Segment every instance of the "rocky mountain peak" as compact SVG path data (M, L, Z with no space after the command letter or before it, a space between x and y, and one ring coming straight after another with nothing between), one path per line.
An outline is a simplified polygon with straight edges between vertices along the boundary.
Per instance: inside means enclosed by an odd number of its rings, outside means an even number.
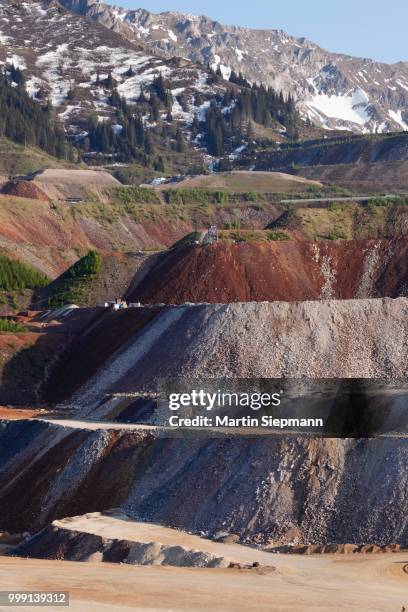
M61 0L67 8L88 16L132 41L142 42L161 55L168 57L179 56L220 69L227 79L232 71L241 72L249 80L271 86L295 97L304 117L328 130L337 129L352 130L356 132L382 132L408 129L408 62L401 62L391 65L364 58L358 58L326 51L304 37L296 38L279 29L254 30L230 25L225 26L207 17L173 12L154 14L142 9L132 10L110 6L94 0Z

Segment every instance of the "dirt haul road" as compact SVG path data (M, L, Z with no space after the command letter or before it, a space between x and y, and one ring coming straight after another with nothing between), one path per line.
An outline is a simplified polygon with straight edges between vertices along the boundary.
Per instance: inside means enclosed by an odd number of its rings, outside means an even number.
M396 612L408 603L408 576L403 569L408 561L407 554L384 554L375 556L332 556L316 557L269 555L276 571L263 575L253 570L225 569L188 569L71 562L8 558L0 558L0 583L3 589L38 590L65 590L70 592L70 609L75 611L100 612L116 612L120 610L207 610L228 611L253 610L255 600L257 610L280 611L306 610L310 611L327 610ZM21 607L27 611L32 608Z

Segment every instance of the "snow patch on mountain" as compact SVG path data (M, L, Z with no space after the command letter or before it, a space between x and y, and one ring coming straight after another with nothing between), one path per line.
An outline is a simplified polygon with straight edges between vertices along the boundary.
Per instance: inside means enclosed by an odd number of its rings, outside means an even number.
M139 43L130 42L103 25L90 21L75 13L76 5L72 11L66 10L57 2L23 2L0 0L0 25L7 34L0 34L0 64L13 64L24 71L26 92L43 104L50 99L68 135L74 139L83 137L86 132L84 128L91 113L95 112L99 121L113 121L113 130L119 133L116 109L109 103L113 87L131 104L136 102L142 90L149 99L149 86L161 74L166 80L173 93L174 102L172 112L176 121L190 125L196 113L203 119L210 100L217 94L224 95L225 83L211 84L208 71L200 65L187 60L169 59L142 48ZM176 44L178 31L170 26L159 27L156 31L172 44ZM114 19L123 24L129 13L124 9L116 9ZM153 25L143 20L139 25L150 31ZM93 10L98 10L99 4L92 3ZM183 102L176 97L183 94ZM108 85L108 76L113 82Z
M27 92L32 98L36 98L39 92L41 87L44 86L44 81L41 79L37 77L34 76L32 77L26 81L25 88Z
M158 66L160 67L148 69L141 73L126 79L116 87L119 94L124 97L127 101L134 102L139 97L141 90L151 84L154 80L160 74L164 77L168 76L171 72L171 71L167 66ZM114 76L118 76L117 72L114 72Z
M219 68L223 77L225 80L229 80L232 71L231 67L227 66L222 63L221 64L221 59L219 55L215 54L214 53L213 60L210 64L211 68L215 71Z
M311 100L307 102L308 107L313 111L317 111L323 117L333 118L363 126L370 120L369 107L370 109L369 98L365 91L361 89L357 89L348 95L341 95L317 93L313 96Z
M397 79L396 82L397 84L405 90L408 91L408 84L405 84L401 82L401 81Z
M169 38L174 42L176 42L178 41L178 37L175 34L171 29L169 29L167 30Z
M402 117L402 112L400 108L398 111L389 110L389 115L395 122L399 124L404 131L408 131L408 123L405 122Z
M16 54L14 54L10 56L7 56L6 61L7 65L8 64L14 65L14 67L23 70L26 68L26 63L24 58Z

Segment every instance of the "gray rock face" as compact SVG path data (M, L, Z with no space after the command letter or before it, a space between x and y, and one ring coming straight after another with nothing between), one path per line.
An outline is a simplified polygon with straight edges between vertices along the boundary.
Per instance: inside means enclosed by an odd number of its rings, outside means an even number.
M212 538L222 532L237 534L242 542L270 545L289 544L407 544L408 532L407 462L408 445L405 437L386 437L365 440L317 439L283 436L268 437L170 438L135 427L134 431L104 429L100 433L109 443L102 452L89 454L95 435L91 430L31 421L13 421L0 434L0 529L14 532L35 531L60 518L118 507L135 520L162 524L198 534L203 532ZM107 549L98 539L71 542L82 558ZM71 539L62 535L62 550L68 559ZM84 467L78 476L69 467L82 461ZM47 537L42 546L40 538L37 553L47 550ZM59 486L60 474L65 474L64 486Z
M130 515L192 531L203 531L211 535L222 529L238 534L243 542L270 543L406 543L408 535L406 490L407 482L403 466L407 458L408 446L405 439L351 440L308 440L282 438L258 440L246 438L204 441L157 440L157 445L163 447L160 455L154 453L154 461L145 465L145 472L135 479L133 489L124 505L125 511ZM181 499L189 499L189 504L183 504Z
M65 6L91 18L132 41L142 42L166 57L179 56L220 68L225 76L229 77L231 70L243 73L249 80L260 82L296 96L304 115L309 117L316 123L331 128L346 128L361 132L370 131L387 131L408 129L408 62L401 62L391 65L364 58L358 58L328 52L305 38L295 38L280 30L254 30L232 26L225 26L205 16L196 16L170 12L154 14L142 9L132 10L113 7L94 0L61 0Z

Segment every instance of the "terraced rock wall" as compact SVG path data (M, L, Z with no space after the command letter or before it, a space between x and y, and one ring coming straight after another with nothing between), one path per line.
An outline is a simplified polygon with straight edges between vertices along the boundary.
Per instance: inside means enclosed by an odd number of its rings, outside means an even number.
M312 544L345 543L406 544L408 536L408 477L406 471L408 448L405 440L392 437L367 440L322 440L279 436L258 439L251 437L207 439L179 439L160 436L151 431L99 429L70 428L32 421L2 424L0 438L0 530L15 532L36 531L56 519L120 506L129 515L138 520L160 523L197 533L213 536L219 532L237 534L241 541L263 544Z

